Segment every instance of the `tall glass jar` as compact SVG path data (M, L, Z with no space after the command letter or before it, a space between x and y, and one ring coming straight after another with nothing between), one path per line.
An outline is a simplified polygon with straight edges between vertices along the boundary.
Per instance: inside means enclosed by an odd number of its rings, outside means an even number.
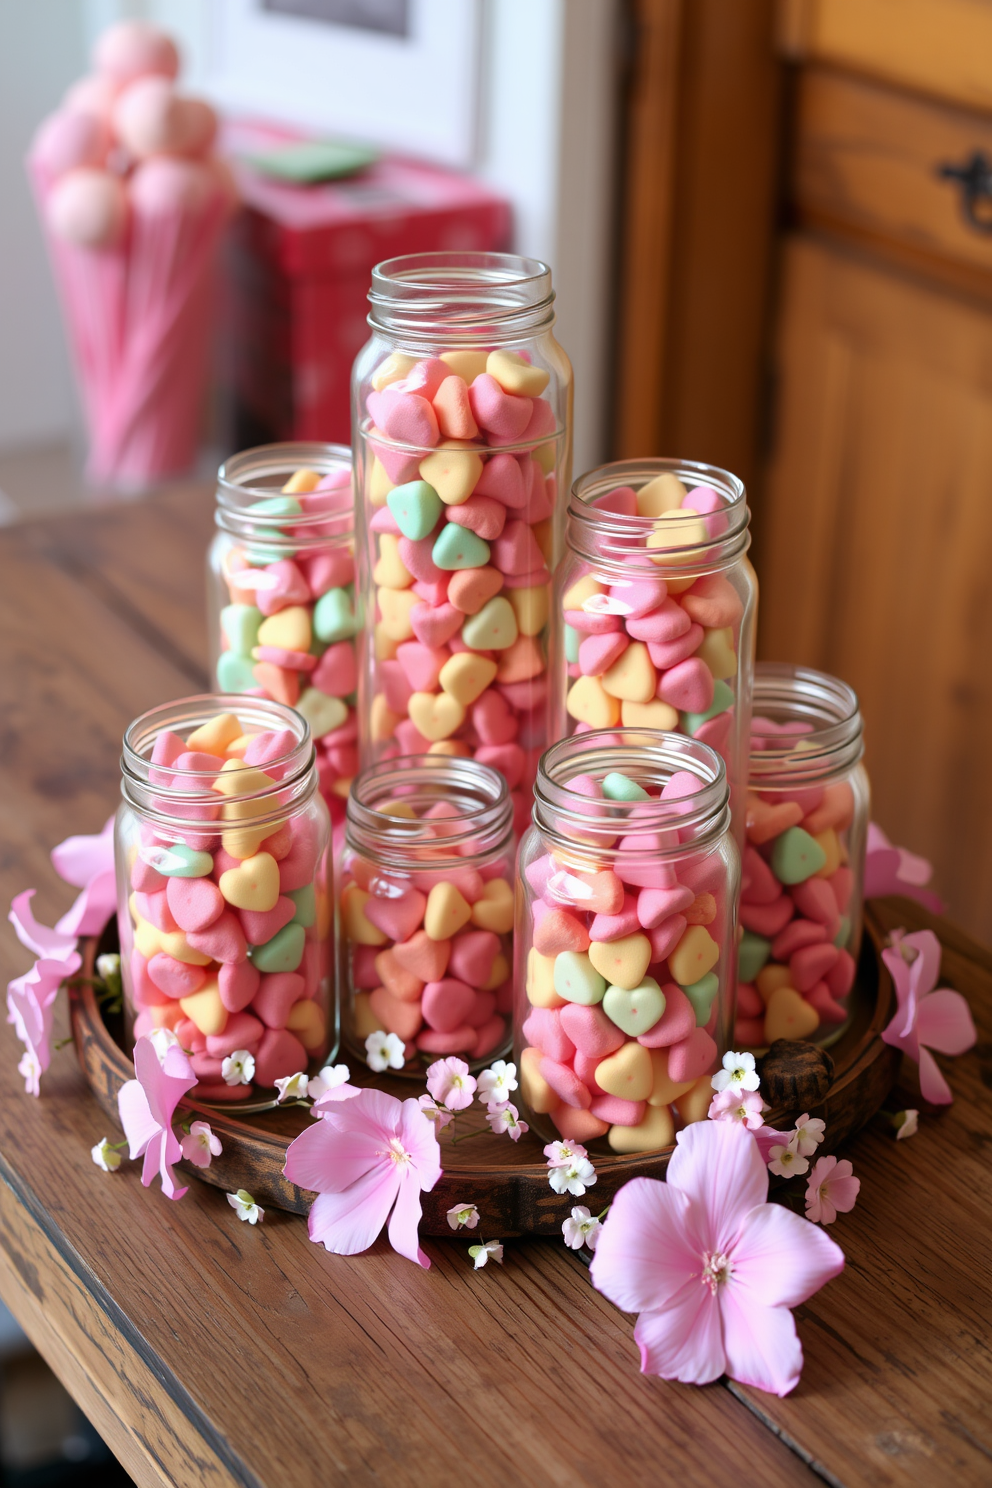
M125 1007L129 1030L136 1038L160 1026L173 1030L191 1055L199 1098L215 1102L271 1100L275 1080L320 1064L336 1045L328 811L319 792L313 740L306 720L291 708L261 697L205 695L162 705L132 722L123 739L122 802L115 821L118 915Z
M757 581L747 556L749 515L743 483L730 473L704 464L666 459L613 462L582 476L571 490L565 530L566 553L555 578L552 626L551 673L555 737L618 725L682 732L714 747L726 763L737 843L743 844L743 803L746 784Z
M359 687L363 764L400 754L429 753L476 759L500 770L514 795L518 823L526 819L538 758L549 741L547 644L550 580L560 547L561 495L570 480L572 377L569 361L553 336L554 316L550 269L540 262L505 254L453 252L412 255L383 262L374 269L370 294L372 336L356 361L353 376L353 422L357 488L360 500L358 574L365 616Z
M704 1118L712 1101L711 1074L734 1026L735 920L741 861L732 835L725 763L713 749L693 739L669 733L624 729L587 732L554 745L542 759L535 791L533 824L521 844L516 929L515 1054L528 1121L548 1140L562 1137L624 1153L655 1151L672 1143L677 1125Z
M850 687L825 673L785 664L761 663L756 667L740 914L739 979L735 1042L752 1047L766 1046L781 1037L830 1041L848 1022L847 998L854 983L862 930L864 860L870 808L869 782L862 762L863 736L857 697Z
M478 1068L509 1049L512 1006L512 948L515 841L508 787L500 774L474 760L433 755L382 762L357 776L348 803L343 854L337 872L339 965L343 1042L352 1056L382 1070L375 1034L395 1035L388 1067L422 1078L425 1068L439 1058L455 1054Z
M356 702L357 672L355 645L353 500L350 451L340 445L298 442L261 446L237 454L220 466L217 485L216 534L208 554L208 618L212 674L219 691L267 697L296 709L308 720L316 746L320 786L335 821L342 819L350 782L358 768Z

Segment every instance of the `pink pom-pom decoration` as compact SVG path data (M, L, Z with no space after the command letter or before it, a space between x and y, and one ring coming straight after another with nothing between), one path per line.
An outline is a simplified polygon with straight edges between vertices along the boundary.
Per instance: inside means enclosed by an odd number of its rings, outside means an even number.
M218 179L211 167L201 162L158 155L143 162L136 168L129 182L129 194L133 209L141 216L152 216L174 213L197 214L202 212L218 187Z
M45 205L47 220L53 233L67 242L91 248L107 247L117 242L123 234L127 213L127 202L123 185L118 177L97 169L83 168L70 171L53 185Z
M110 78L97 75L89 75L82 78L68 88L63 99L62 109L77 113L91 113L108 121L120 89L119 85Z
M139 20L128 20L109 27L97 41L93 51L93 65L99 73L122 84L147 75L159 75L173 80L179 72L179 56L177 48L169 36L151 23Z
M216 131L216 116L212 108L202 100L179 97L165 78L147 76L129 85L120 96L113 111L113 124L117 137L130 154L140 159L159 154L186 156L202 155L209 148Z
M81 167L101 167L105 164L111 143L110 131L105 118L90 112L73 112L66 109L52 114L43 121L36 134L32 146L31 155L44 171L53 177Z

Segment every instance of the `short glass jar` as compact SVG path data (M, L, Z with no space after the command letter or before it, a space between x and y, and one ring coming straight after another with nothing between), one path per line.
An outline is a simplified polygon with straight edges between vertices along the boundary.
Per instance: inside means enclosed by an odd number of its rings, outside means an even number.
M353 501L350 451L339 445L300 442L268 445L239 452L220 467L217 484L216 533L208 554L208 620L212 676L221 692L265 696L298 710L308 721L317 749L317 767L322 791L335 821L342 818L350 781L358 769L356 708L357 668L355 650Z
M514 795L519 823L527 817L538 758L549 742L547 636L551 574L560 551L561 500L570 480L572 377L569 361L555 339L551 271L541 262L506 254L453 252L412 255L383 262L372 272L370 337L353 370L353 440L361 515L357 523L359 588L365 617L359 687L363 767L379 758L427 752L478 759L500 770Z
M115 825L118 920L127 1026L135 1038L162 1026L174 1031L191 1055L199 1099L217 1102L270 1100L274 1081L324 1061L338 1043L332 972L333 909L330 876L330 820L319 791L312 736L304 718L280 703L258 697L204 695L162 705L132 722L122 741L122 799Z
M824 673L787 664L759 663L755 669L748 798L740 912L739 979L735 1044L763 1048L777 1038L830 1040L842 1031L850 1016L845 1004L854 983L862 931L864 862L870 809L869 781L862 762L863 732L857 697L848 685Z
M499 773L475 761L434 755L382 762L357 776L348 802L344 845L337 872L339 968L343 1043L351 1056L382 1070L376 1035L395 1034L389 1068L420 1077L435 1059L455 1054L477 1068L508 1051L513 997L512 964L515 841L508 787Z
M744 486L736 476L712 466L667 458L609 463L581 477L572 489L565 530L566 554L555 576L551 645L554 737L618 725L682 732L712 746L725 760L737 842L743 843L743 801L746 784L757 581L747 555L749 514Z
M736 909L741 864L731 830L726 768L716 751L690 738L668 733L623 729L589 732L557 744L543 756L536 786L533 824L521 844L516 931L514 1052L528 1121L549 1141L559 1136L619 1153L654 1151L673 1142L676 1126L706 1117L712 1096L710 1078L734 1025Z

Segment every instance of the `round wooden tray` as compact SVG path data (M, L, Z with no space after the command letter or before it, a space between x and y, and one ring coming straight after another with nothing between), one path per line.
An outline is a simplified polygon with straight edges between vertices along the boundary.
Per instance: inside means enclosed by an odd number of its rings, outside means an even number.
M456 1118L456 1133L479 1131L478 1137L452 1145L446 1133L441 1136L443 1176L432 1192L423 1195L422 1234L438 1236L450 1235L445 1212L456 1204L475 1203L481 1214L480 1233L505 1238L523 1234L558 1236L572 1201L551 1191L540 1138L528 1133L517 1144L489 1133L482 1110L477 1105ZM835 1066L833 1080L823 1101L809 1113L826 1121L826 1139L821 1152L829 1152L864 1125L882 1104L894 1081L900 1054L879 1037L895 1011L894 988L878 953L885 934L867 906L865 939L856 985L851 998L852 1020L830 1051ZM261 1203L306 1215L314 1195L289 1182L282 1173L287 1145L313 1120L304 1108L274 1109L255 1115L203 1105L190 1098L180 1109L208 1120L224 1147L207 1170L184 1164L183 1169L200 1180L230 1192L244 1187ZM122 1046L123 1029L120 1018L105 1022L91 988L83 987L71 993L70 1006L73 1035L83 1073L101 1108L118 1127L117 1095L122 1084L133 1077L133 1062ZM591 1208L600 1210L610 1202L617 1189L633 1176L663 1177L673 1147L645 1156L594 1156L598 1178ZM97 952L115 949L116 926L112 924L102 942L84 942L84 975L90 976ZM402 1098L421 1091L411 1080L377 1076L376 1083ZM768 1123L783 1128L801 1112L782 1109L768 1112Z

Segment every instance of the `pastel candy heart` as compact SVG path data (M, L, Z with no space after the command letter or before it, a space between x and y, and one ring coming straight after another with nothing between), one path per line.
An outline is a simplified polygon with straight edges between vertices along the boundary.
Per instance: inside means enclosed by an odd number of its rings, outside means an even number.
M711 1015L713 1003L719 990L719 983L716 975L710 971L696 982L684 986L683 991L694 1010L696 1023L700 1027L707 1025Z
M685 992L674 983L670 982L664 985L665 1009L661 1018L647 1030L638 1036L638 1040L643 1046L654 1049L680 1042L690 1036L697 1024L695 1011Z
M532 364L516 353L502 348L489 353L486 364L486 372L496 380L505 392L530 397L538 397L548 385L550 375L548 371Z
M263 646L283 648L291 651L308 652L311 644L312 638L309 610L302 606L291 606L264 620L258 629L258 643Z
M703 638L703 629L693 623L685 633L671 641L648 641L648 652L653 664L661 671L674 667L697 651Z
M365 902L364 913L369 922L381 930L393 941L406 941L421 926L427 901L426 896L414 888L394 898L372 896Z
M831 938L835 935L839 926L839 911L836 897L831 883L822 878L812 877L791 888L791 896L798 911L809 919L823 925Z
M252 1009L265 1026L272 1028L285 1028L292 1007L305 993L304 977L295 972L269 973L261 978L258 989L252 1003Z
M365 985L365 980L372 987L380 983L385 986L395 996L405 1001L419 1001L425 983L418 977L401 966L395 955L394 950L391 948L378 953L375 958L373 973L366 979L355 961L352 972L353 982L356 987Z
M412 540L424 539L432 532L442 512L442 503L436 491L423 479L394 488L387 496L388 509L394 517L402 535Z
M527 681L540 675L545 671L545 658L539 642L533 637L518 635L517 640L502 652L499 662L497 680L502 684L510 684Z
M848 1015L846 1009L833 998L826 983L821 981L804 994L806 1002L817 1012L823 1023L836 1024L845 1021Z
M492 561L501 573L513 575L528 574L544 567L544 557L537 543L532 527L525 521L516 519L507 522L501 535L494 543L492 549Z
M466 645L475 650L502 650L513 644L519 634L513 609L505 597L499 595L491 600L475 615L466 620L462 628L462 637Z
M431 535L416 541L401 536L397 541L397 552L404 572L409 574L408 582L415 579L419 584L435 585L446 580L446 572L437 566L433 559L434 539ZM400 574L391 582L385 573L380 573L381 561L372 575L378 584L401 590L405 585Z
M659 518L667 512L679 509L687 494L685 484L672 472L665 472L646 483L637 493L637 511L639 516L649 518Z
M238 654L232 650L226 650L218 658L216 668L217 682L220 689L227 694L245 693L256 686L253 659Z
M474 494L463 503L449 508L447 520L470 529L483 539L490 542L499 537L507 520L507 509L505 505L491 497Z
M523 1036L530 1045L535 1046L550 1058L557 1062L567 1064L572 1062L575 1054L575 1047L565 1031L558 1011L553 1009L532 1008L522 1027Z
M406 377L416 363L416 358L403 353L393 352L381 362L372 376L371 383L374 390L378 392L390 384Z
M453 573L448 585L447 597L452 604L465 615L476 615L489 600L498 594L503 585L502 575L494 568L487 566L478 568L470 568Z
M369 393L368 406L376 425L386 437L399 443L428 449L436 445L440 436L436 416L430 402L416 393L404 393L388 388L381 393Z
M697 1080L709 1071L717 1056L717 1045L704 1028L698 1026L687 1038L670 1046L668 1053L668 1073L673 1081L680 1083Z
M262 611L254 605L233 604L222 608L219 618L222 630L231 651L242 656L249 656L253 648L258 642L258 633L262 618Z
M637 510L636 493L630 485L616 488L592 499L590 504L602 510L606 510L626 516L637 516Z
M625 894L621 907L615 914L597 913L589 927L590 939L596 941L608 941L617 939L637 932L640 926L637 910L637 901L633 895Z
M652 946L652 961L657 962L664 961L678 944L685 931L687 922L682 914L675 914L650 931L649 936Z
M161 876L191 879L209 875L213 868L213 860L210 853L196 850L181 841L165 845L142 846L141 853L143 861Z
M819 923L800 918L792 921L774 939L769 948L775 959L780 962L787 962L795 952L804 947L827 942L828 936L826 927ZM794 982L792 984L802 991L807 990ZM752 976L746 980L754 980Z
M493 879L486 884L479 899L472 905L471 922L480 928L500 934L507 934L513 929L514 913L514 895L511 886L503 879Z
M489 980L500 945L497 935L485 930L466 930L455 936L452 943L449 965L450 975L476 989L483 987Z
M440 685L447 694L455 699L464 709L475 702L495 678L497 671L496 662L470 652L463 652L449 658L441 669L439 676Z
M752 904L768 904L774 902L781 894L781 887L768 865L749 842L745 845L742 861L742 887L741 898L743 903Z
M372 896L366 890L362 890L356 883L349 883L343 890L340 897L340 908L342 931L348 941L358 945L381 946L385 944L388 938L386 932L371 922L366 911Z
M447 941L467 924L471 917L471 907L453 883L441 882L434 885L429 891L424 917L424 931L432 941Z
M334 549L315 553L307 559L299 559L299 567L305 576L311 597L316 600L331 588L344 588L354 581L354 560L351 553Z
M450 940L434 940L423 930L418 930L408 941L394 945L391 950L398 964L406 971L417 977L424 983L439 980L444 977L450 957L451 945Z
M446 439L474 439L478 434L478 426L472 414L468 396L468 388L464 378L452 373L443 379L433 397L432 402L441 435Z
M577 908L598 914L614 915L621 911L624 903L624 889L621 879L611 870L605 869L592 873L570 873L560 876L556 873L551 880L551 891L573 899Z
M554 958L553 984L555 993L565 1001L591 1005L601 1002L606 990L606 979L593 967L588 954L574 951L563 951Z
M637 917L641 926L646 929L655 929L672 915L679 913L693 903L694 897L692 889L682 885L676 885L672 887L650 888L642 888L637 898Z
M600 677L617 661L629 645L629 639L623 631L587 636L580 643L578 655L578 664L583 674Z
M820 1014L793 987L781 986L773 991L766 1006L764 1030L765 1042L770 1044L778 1039L801 1040L807 1038L820 1026Z
M508 509L523 509L527 503L528 489L519 462L510 454L495 454L486 462L474 493L479 496L493 497Z
M689 630L692 622L683 608L669 596L659 607L639 617L627 619L626 626L629 635L645 642L667 642L675 640Z
M415 693L410 697L408 705L409 716L415 727L424 738L434 742L448 738L460 728L465 719L465 708L455 698L446 692L437 694Z
M432 648L420 642L405 642L398 646L396 657L412 690L431 692L437 688L441 669L448 658L447 648Z
M669 1059L669 1046L650 1049L653 1069L653 1088L648 1100L649 1106L654 1107L671 1105L690 1090L695 1082L691 1080L677 1082L671 1078L668 1067ZM684 1036L688 1037L692 1031L691 1026Z
M312 1057L325 1053L327 1045L327 1034L325 1014L319 1004L307 997L298 1001L291 1010L287 1022L287 1030L293 1033Z
M305 689L300 695L295 708L309 723L314 738L320 739L343 725L348 717L348 707L340 697L330 697L313 686Z
M259 1085L274 1086L275 1080L306 1069L309 1061L307 1051L299 1039L287 1029L267 1029L255 1054L255 1080Z
M472 987L455 978L446 978L425 985L421 1006L423 1018L431 1028L438 1032L450 1033L466 1025L466 1019L473 1009L475 1002L475 993Z
M185 1016L190 1019L204 1036L218 1035L224 1031L229 1015L228 1010L222 1003L216 983L211 983L200 991L181 999L179 1004Z
M713 680L713 700L707 709L699 712L687 711L682 712L683 726L688 733L697 736L701 727L717 715L732 707L734 702L733 690L723 680Z
M242 909L239 914L248 944L258 946L266 943L285 926L295 919L296 905L285 896L281 896L272 910L263 912Z
M414 392L433 401L443 382L450 374L450 368L439 358L424 358L417 361L406 373L398 384L394 383L394 391Z
M203 967L182 962L163 952L158 952L150 958L147 964L148 976L156 988L170 998L179 999L199 991L206 983L207 977Z
M219 994L224 1005L231 1013L240 1011L251 1003L260 986L260 972L246 959L238 963L229 963L221 965L217 975Z
M469 389L469 400L472 413L479 427L504 439L514 441L520 440L530 422L533 410L531 399L504 392L494 377L486 373L474 379Z
M294 971L299 967L305 948L305 929L298 924L290 923L264 944L256 947L252 955L253 964L262 972Z
M669 970L674 980L685 988L697 982L713 968L719 959L719 947L703 925L692 925L687 928L674 951L668 957Z
M418 641L431 648L441 647L461 628L465 615L448 602L435 607L422 603L415 603L409 614L411 633L415 635Z
M538 1062L538 1072L544 1081L567 1106L588 1109L592 1099L590 1091L571 1068L544 1055Z
M624 1033L606 1014L601 1006L566 1003L559 1011L562 1029L578 1050L589 1058L599 1059L614 1052L624 1041Z
M528 999L533 1006L557 1008L562 1006L565 1000L555 991L554 976L556 958L544 956L531 946L527 956L525 988Z
M737 658L734 648L733 630L729 627L705 630L697 654L706 665L714 678L727 679L735 675L737 667Z
M639 618L663 605L667 595L667 587L662 579L641 579L639 580L620 580L610 585L609 592L614 608L614 612L630 618Z
M245 961L247 954L247 944L243 929L237 915L226 909L214 922L203 930L187 932L187 938L190 945L200 953L223 964L239 964Z
M682 597L682 604L687 614L696 622L710 630L736 626L743 614L743 603L730 581L719 573L700 577Z
M333 588L326 591L316 602L312 615L313 634L320 640L328 644L352 637L356 630L356 621L350 596L344 588Z
M180 927L169 905L166 888L153 893L135 892L129 902L136 914L163 932L170 933L186 927ZM185 882L203 884L205 880L194 880Z
M208 1035L206 1039L207 1053L214 1058L222 1059L241 1049L253 1051L260 1041L265 1027L258 1018L249 1013L242 1011L229 1016L224 1029L220 1034Z
M613 1095L604 1094L596 1097L591 1104L589 1112L598 1118L624 1128L635 1128L645 1117L645 1101L636 1101Z
M646 935L635 934L608 942L593 942L589 948L589 960L608 983L613 983L622 988L633 989L639 987L651 961L651 943ZM663 1011L664 999L657 1015Z
M437 567L443 570L479 568L488 564L490 557L490 545L469 529L445 521L433 545L432 558Z
M588 606L593 609L602 607L603 602L602 597L606 592L604 586L592 573L584 575L575 581L562 597L562 606L565 611L574 612L585 611Z
M482 458L474 450L459 443L446 442L443 446L420 462L419 473L436 491L442 502L447 506L458 505L466 501L477 487L483 468Z
M649 799L648 792L636 782L623 773L614 771L607 773L602 782L602 790L604 798L614 801L629 802Z
M540 1059L547 1057L540 1048L527 1046L521 1050L519 1059L520 1093L527 1106L532 1110L540 1114L548 1114L560 1105L560 1098L539 1072Z
M769 904L754 905L742 903L740 907L740 921L746 929L770 938L776 936L792 918L794 906L788 895L782 893L776 900Z
M639 985L631 989L616 985L608 986L601 1006L609 1019L633 1039L647 1033L660 1020L666 1009L666 996L654 978L645 977Z
M801 993L809 992L813 986L830 972L840 955L839 949L831 943L810 944L795 951L789 959L792 986Z
M856 967L853 957L846 949L840 948L838 959L825 978L828 987L832 995L836 998L845 998L850 992L854 982L856 971Z
M566 707L568 714L577 721L595 729L614 727L620 722L620 701L606 693L599 678L587 675L578 677L568 692Z
M644 643L637 641L629 645L601 678L602 687L612 697L637 703L647 703L654 697L657 684L657 675Z
M519 720L510 708L505 698L498 692L491 690L482 696L472 708L472 725L483 742L490 745L497 745L512 741L519 732Z
M291 559L282 559L268 564L263 573L254 573L256 602L263 615L272 615L286 606L307 603L311 597L309 585L301 567Z
M789 826L777 839L772 850L771 867L779 882L788 885L800 884L824 868L827 861L826 853L817 841L799 826Z
M548 909L534 925L534 947L543 955L556 955L561 952L572 951L585 952L590 946L588 932L577 916L562 908Z
M656 1151L672 1144L675 1136L674 1120L667 1105L653 1106L649 1105L644 1117L637 1126L611 1125L607 1138L610 1149L619 1155Z
M771 941L745 929L741 937L738 948L738 980L745 983L752 983L768 959L772 948Z
M273 909L279 896L279 868L274 858L266 852L260 852L243 860L237 868L229 869L221 875L219 883L220 891L226 901L237 908L264 911Z
M647 1049L635 1042L628 1042L614 1053L605 1057L598 1065L596 1071L596 1079L603 1092L630 1101L645 1101L651 1093L653 1082L653 1068L650 1054Z
M704 662L697 657L690 657L668 670L658 681L658 694L660 699L681 711L702 714L709 708L714 698L714 677Z

